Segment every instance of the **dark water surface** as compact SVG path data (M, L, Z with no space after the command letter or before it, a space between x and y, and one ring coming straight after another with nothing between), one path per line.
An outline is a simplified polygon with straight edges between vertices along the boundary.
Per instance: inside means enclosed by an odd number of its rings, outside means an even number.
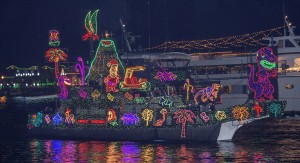
M89 162L208 162L206 163L215 162L300 162L300 120L291 119L277 120L263 120L249 124L239 129L235 136L233 141L227 142L211 142L207 143L193 142L186 143L162 142L155 141L153 142L118 142L71 140L47 140L28 138L26 134L26 130L27 112L20 109L10 109L1 107L0 110L0 152L0 162Z

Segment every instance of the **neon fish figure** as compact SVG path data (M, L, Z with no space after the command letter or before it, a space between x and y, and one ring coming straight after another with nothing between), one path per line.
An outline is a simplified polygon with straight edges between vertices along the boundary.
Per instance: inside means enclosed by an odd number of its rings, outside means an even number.
M81 63L77 63L75 66L75 71L78 71L79 69L81 76L81 85L83 86L85 83L85 69L89 70L89 67L84 65L83 59L80 57L77 58L77 60Z

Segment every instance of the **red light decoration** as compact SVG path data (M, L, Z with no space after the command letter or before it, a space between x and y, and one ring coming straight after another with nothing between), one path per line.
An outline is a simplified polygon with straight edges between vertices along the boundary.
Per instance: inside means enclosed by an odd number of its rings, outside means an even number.
M87 95L87 92L84 91L82 87L79 92L78 91L79 96L83 98L84 99L86 99Z
M50 49L46 51L46 53L45 57L48 58L49 63L50 62L54 62L55 64L55 75L58 80L59 74L59 67L58 62L61 61L66 61L68 56L63 50L56 48L50 48Z
M258 65L259 70L256 74L256 76L258 80L256 82L254 79L254 73L255 69L253 65L249 65L250 69L250 73L248 81L248 86L250 90L254 92L254 98L259 101L261 102L267 99L273 100L274 87L269 79L269 78L274 77L278 76L277 75L278 70L276 68L276 63L278 62L278 58L274 54L272 49L268 47L266 47L260 49L256 57L257 67Z
M70 124L74 124L75 123L75 119L73 114L70 114L71 110L72 109L67 108L65 114L65 123Z
M60 45L59 36L58 38L59 32L56 30L52 30L48 33L50 33L49 42L49 46L59 46Z
M45 116L45 120L47 124L50 124L51 120L49 115L47 113Z
M210 119L205 112L202 112L200 115L201 119L205 121L206 122L208 122Z
M107 122L104 120L91 120L91 122L90 120L91 124L105 124Z
M79 118L78 123L83 124L88 124L89 122L89 120L81 119L80 120Z
M174 117L172 117L176 119L176 124L181 124L182 129L181 130L181 138L185 138L186 136L186 123L189 122L193 124L194 124L194 122L192 118L197 118L195 114L190 110L184 109L180 109L175 112L174 113Z
M260 117L260 114L263 110L261 106L257 103L257 105L256 103L253 109L256 111L256 116L259 117Z
M163 109L159 112L162 114L162 119L158 119L154 125L154 126L158 127L162 126L166 119L168 113L167 109Z
M137 77L133 76L133 72L138 71L144 71L146 68L143 66L135 66L133 67L127 67L126 70L125 74L124 81L120 82L120 88L122 91L126 91L130 89L137 89L143 91L149 91L151 87L150 81L149 83L148 80L144 78L137 80Z
M106 92L119 92L119 90L115 88L118 86L118 85L120 77L118 73L118 61L114 59L112 59L107 65L108 68L109 66L109 75L104 78L104 82L106 86Z
M112 109L108 109L107 114L107 122L110 123L114 122L116 119L116 112Z
M89 39L96 40L100 39L99 38L99 36L97 34L97 15L99 11L100 10L98 10L94 11L91 15L91 11L88 12L85 18L85 28L87 31L87 33L81 38L85 41Z
M127 91L124 95L126 99L129 99L127 100L131 101L133 100L133 96L128 92Z

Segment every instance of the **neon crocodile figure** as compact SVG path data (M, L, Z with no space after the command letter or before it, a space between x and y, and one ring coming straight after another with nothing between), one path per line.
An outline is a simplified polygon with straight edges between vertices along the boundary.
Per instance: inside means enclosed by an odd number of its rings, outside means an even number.
M274 54L272 49L267 47L260 49L256 57L257 65L259 69L260 70L256 73L256 77L259 79L256 81L254 81L254 67L253 65L249 65L250 69L250 73L248 83L249 81L249 89L255 93L254 96L256 100L260 101L264 101L265 99L266 98L271 100L275 97L273 97L274 87L271 83L269 79L271 77L276 77L277 75L276 63L278 59Z

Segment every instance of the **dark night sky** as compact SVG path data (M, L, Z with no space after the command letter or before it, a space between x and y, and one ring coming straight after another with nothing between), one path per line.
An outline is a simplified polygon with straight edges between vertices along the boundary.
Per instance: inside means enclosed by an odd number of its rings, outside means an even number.
M43 65L45 62L44 55L45 51L49 48L48 43L49 30L56 29L60 31L61 47L68 49L69 60L74 61L77 56L87 55L89 51L89 46L87 42L83 42L81 38L85 31L83 25L85 14L90 10L101 9L98 16L99 34L105 30L112 31L116 37L120 37L121 31L119 20L120 16L126 22L127 30L143 37L141 44L145 47L148 43L148 23L147 10L148 0L0 0L0 17L1 21L0 30L1 37L0 42L0 69L4 68L12 64L22 67L28 67L34 65ZM163 43L165 40L190 40L214 38L249 33L281 26L283 25L283 0L150 0L151 46ZM285 8L286 12L293 24L300 28L300 0L285 0ZM296 28L296 34L300 33Z

